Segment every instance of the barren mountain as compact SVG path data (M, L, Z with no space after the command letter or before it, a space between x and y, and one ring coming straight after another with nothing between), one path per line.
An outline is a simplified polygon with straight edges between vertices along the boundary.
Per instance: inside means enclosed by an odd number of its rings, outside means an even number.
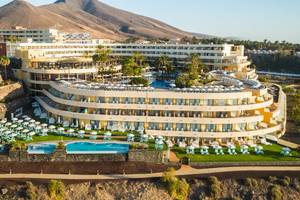
M45 28L54 27L60 30L68 32L88 32L96 37L115 39L122 39L133 36L138 37L155 38L166 37L174 39L192 35L155 19L135 14L109 6L97 0L59 0L52 4L38 7L32 5L26 1L22 0L15 0L10 3L0 8L0 28L9 28L13 26L21 26L29 28Z

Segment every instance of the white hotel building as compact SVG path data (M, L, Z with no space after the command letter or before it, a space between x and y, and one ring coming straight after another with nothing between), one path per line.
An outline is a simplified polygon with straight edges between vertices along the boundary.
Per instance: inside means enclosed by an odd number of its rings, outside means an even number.
M68 121L71 125L83 127L91 126L95 129L124 130L136 130L153 136L162 135L174 140L178 138L199 140L203 142L214 140L219 140L225 142L229 140L240 140L255 141L261 137L268 137L279 138L285 131L285 96L280 87L276 86L277 90L275 98L269 92L269 88L258 82L255 70L249 68L250 63L244 55L244 47L227 44L193 45L169 44L106 44L105 46L112 49L112 55L123 56L128 56L137 51L150 58L166 55L181 61L192 53L198 54L206 65L213 69L219 69L224 71L211 73L217 79L216 83L200 87L177 89L163 89L115 84L107 85L88 82L97 73L97 69L92 62L90 57L95 51L98 45L94 43L87 44L55 43L20 43L15 56L22 59L22 68L15 71L16 75L26 83L29 89L35 92L37 100L48 114L48 118L52 118L57 122ZM57 80L72 77L76 79L67 81Z
M0 29L0 38L2 38L5 42L10 40L11 36L20 41L24 41L30 38L33 42L36 42L40 43L42 42L47 43L61 41L63 37L63 34L56 29L47 28L43 29L27 29L23 27L19 26L18 26L11 29Z

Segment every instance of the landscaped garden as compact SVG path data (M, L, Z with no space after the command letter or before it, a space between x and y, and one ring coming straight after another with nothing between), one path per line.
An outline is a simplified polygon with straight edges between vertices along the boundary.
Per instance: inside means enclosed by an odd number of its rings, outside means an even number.
M163 141L162 137L155 138L136 131L127 131L123 132L119 131L97 130L90 130L75 128L68 127L64 127L60 124L55 124L49 125L46 120L42 119L34 118L25 115L20 118L14 118L10 121L4 119L0 121L0 138L2 143L1 147L3 152L7 146L15 147L16 148L27 149L28 144L31 144L43 142L51 142L62 143L70 141L80 141L84 140L103 141L108 142L113 141L128 142L131 149L144 149L146 148L152 150L165 150L167 149L166 145Z
M59 142L78 140L113 141L130 142L130 148L136 149L143 148L162 150L167 150L167 141L162 137L157 137L155 138L136 131L130 131L122 132L118 131L96 130L82 130L77 128L63 127L59 124L51 125L44 123L45 121L31 118L27 116L23 116L22 119L13 118L11 122L3 120L1 122L1 137L2 143L33 143L54 141ZM180 159L184 157L189 157L191 162L222 162L267 161L300 161L300 153L294 150L275 144L268 143L270 144L258 145L255 147L244 145L240 146L230 145L226 147L217 144L210 146L203 146L200 148L194 148L193 146L181 147L175 146L170 148L177 156Z
M273 144L271 145L261 145L263 148L264 153L262 154L256 154L254 150L254 148L249 148L249 154L244 154L240 153L240 148L238 145L236 149L237 154L233 155L227 154L228 149L229 148L225 147L223 149L225 153L222 155L217 155L211 147L209 150L209 154L207 155L201 155L200 150L200 148L196 148L194 154L187 154L185 148L175 147L172 148L172 151L176 154L178 158L189 157L191 162L235 162L258 161L300 161L300 155L299 151L294 151L296 150L291 151L291 156L285 156L281 154L282 150L284 147L277 144Z

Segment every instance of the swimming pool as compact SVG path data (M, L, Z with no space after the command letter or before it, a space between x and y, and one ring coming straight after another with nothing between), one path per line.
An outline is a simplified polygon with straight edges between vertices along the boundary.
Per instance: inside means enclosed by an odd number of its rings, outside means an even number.
M151 87L161 89L166 89L170 88L170 84L168 82L159 80L157 80L153 81L150 85Z
M49 154L53 153L56 148L56 144L52 144L45 143L41 144L36 144L28 145L27 152L30 154Z
M104 143L84 142L74 142L66 145L66 150L68 154L111 154L124 153L128 153L129 149L129 144L115 143Z

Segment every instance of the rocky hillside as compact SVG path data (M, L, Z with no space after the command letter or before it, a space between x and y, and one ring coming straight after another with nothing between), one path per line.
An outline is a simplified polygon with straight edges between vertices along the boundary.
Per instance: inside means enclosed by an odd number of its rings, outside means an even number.
M230 179L220 180L210 177L211 178L195 179L188 180L190 187L188 199L193 200L200 200L204 199L209 200L214 200L218 199L223 200L266 200L270 199L293 200L299 199L300 193L299 179L295 178L285 177L277 178L279 177L254 178L240 179ZM160 181L149 181L145 180L141 181L129 181L123 180L121 181L107 181L100 183L92 183L88 182L84 183L65 184L64 188L60 187L58 188L64 192L66 200L90 200L94 199L101 200L113 200L117 199L132 200L170 200L172 199ZM49 195L50 191L48 183L34 183L34 185L11 181L9 182L0 182L0 200L9 199L9 200L22 199L30 199L27 195L36 196L38 200L46 200L50 199Z
M97 0L59 0L52 4L38 7L31 4L23 0L15 0L10 3L0 8L0 28L9 28L13 26L21 26L31 28L43 28L54 27L61 30L69 32L90 32L94 37L117 39L123 39L129 37L141 37L158 38L165 37L174 39L192 35L191 33L185 32L160 21L147 17L139 15L115 8L105 4Z
M14 112L17 108L24 107L24 108L28 106L30 102L31 101L29 96L24 93L23 87L21 83L10 83L8 84L0 83L0 119L4 118L7 112L10 113L10 112Z

